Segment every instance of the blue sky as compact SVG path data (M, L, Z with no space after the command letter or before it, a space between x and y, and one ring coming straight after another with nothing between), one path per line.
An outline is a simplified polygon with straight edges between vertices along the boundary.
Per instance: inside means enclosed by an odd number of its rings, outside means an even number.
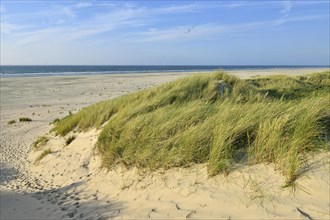
M104 65L184 65L305 65L329 65L329 13L329 1L289 1L130 1L22 1L2 0L0 9L1 15L1 65L25 64Z

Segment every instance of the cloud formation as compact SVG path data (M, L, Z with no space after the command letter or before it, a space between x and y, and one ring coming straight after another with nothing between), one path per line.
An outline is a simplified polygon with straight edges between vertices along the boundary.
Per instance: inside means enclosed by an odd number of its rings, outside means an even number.
M46 11L26 13L15 15L15 17L20 17L20 20L34 20L39 18L47 23L43 25L33 24L31 30L26 29L26 25L14 22L13 15L5 15L1 22L1 33L11 35L15 38L18 45L21 45L47 41L62 43L112 31L130 29L129 35L138 41L167 41L185 39L192 40L201 39L227 33L239 32L277 26L290 22L313 20L323 18L323 16L314 16L290 17L290 13L293 6L292 2L288 0L279 3L281 16L275 19L242 23L227 24L219 22L209 23L210 22L199 23L197 28L187 38L186 33L192 24L180 25L176 25L169 27L155 27L157 21L168 18L172 14L177 14L184 13L188 15L192 13L199 13L208 8L213 8L220 7L229 10L233 10L250 6L261 6L266 7L265 2L226 2L222 4L212 4L208 5L199 3L168 5L161 7L149 7L126 3L122 4L116 3L81 2L73 4L63 5L56 5ZM81 14L81 10L88 10L92 8L85 19ZM107 10L103 9L108 6Z
M139 51L144 54L159 54L157 48L168 51L174 51L178 54L183 54L185 45L191 45L203 51L207 49L216 53L217 46L231 45L234 40L250 39L243 45L249 45L254 39L258 41L266 39L261 37L260 33L275 33L271 38L276 42L276 32L290 27L303 28L314 28L313 23L317 22L329 25L329 9L323 6L329 6L328 1L303 1L286 0L282 1L199 1L191 2L187 1L177 2L167 1L155 3L151 1L142 2L138 1L128 2L110 1L62 1L30 2L2 1L0 5L1 15L0 27L1 37L1 48L2 54L25 54L36 49L50 48L55 54L54 50L63 51L73 48L72 55L78 47L90 48L93 53L106 50L102 53L107 54L109 50L116 51L116 57L119 51L125 51L125 58L127 53L135 54ZM135 59L140 60L141 56L136 55Z

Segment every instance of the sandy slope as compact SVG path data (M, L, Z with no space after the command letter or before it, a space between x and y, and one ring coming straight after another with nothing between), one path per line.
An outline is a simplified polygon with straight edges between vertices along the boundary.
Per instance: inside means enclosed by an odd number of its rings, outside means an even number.
M311 158L308 170L297 182L296 191L289 188L282 189L284 178L270 165L259 165L248 167L237 167L236 171L225 177L221 175L207 179L206 165L197 165L188 169L172 169L165 172L159 171L151 174L137 169L126 170L120 167L111 171L100 169L100 160L93 147L97 139L98 131L92 130L86 133L77 134L77 138L68 146L65 146L65 139L46 134L53 138L45 145L54 151L37 164L34 163L35 159L41 152L30 152L30 147L37 136L45 135L52 127L48 124L56 118L64 117L70 111L75 112L92 103L163 83L181 77L186 74L152 75L91 76L8 78L1 79L1 149L0 153L1 171L0 179L1 193L1 219L40 218L60 219L65 218L99 219L114 218L124 219L131 218L152 218L203 219L207 218L220 219L310 219L328 219L330 215L330 197L329 153L323 153ZM318 71L309 69L302 70L281 70L233 72L241 77L269 74L302 74ZM20 117L30 117L34 121L7 125L8 120L16 120Z

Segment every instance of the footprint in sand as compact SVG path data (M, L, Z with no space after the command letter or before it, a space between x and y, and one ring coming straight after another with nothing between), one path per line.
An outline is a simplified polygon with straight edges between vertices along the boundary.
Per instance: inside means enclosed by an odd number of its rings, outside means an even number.
M76 213L77 215L77 209L74 209L74 210L68 213L67 214L68 217L73 218Z

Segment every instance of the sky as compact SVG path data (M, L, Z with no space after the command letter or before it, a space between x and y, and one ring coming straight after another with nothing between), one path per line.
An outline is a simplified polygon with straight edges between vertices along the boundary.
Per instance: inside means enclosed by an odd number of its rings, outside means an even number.
M71 1L67 0L55 1L30 1L0 0L1 21L0 56L1 65L329 65L330 58L329 37L330 4L329 0L297 1L263 1L259 0L251 1L149 1Z

